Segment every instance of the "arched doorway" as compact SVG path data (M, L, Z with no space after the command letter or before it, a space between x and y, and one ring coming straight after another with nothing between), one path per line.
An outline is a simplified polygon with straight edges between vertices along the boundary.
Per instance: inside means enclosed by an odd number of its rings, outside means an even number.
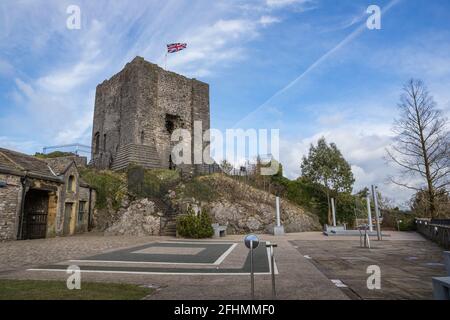
M47 233L48 205L49 207L49 195L47 191L37 190L32 189L27 192L25 197L24 208L24 217L22 229L22 239L38 239L45 238Z

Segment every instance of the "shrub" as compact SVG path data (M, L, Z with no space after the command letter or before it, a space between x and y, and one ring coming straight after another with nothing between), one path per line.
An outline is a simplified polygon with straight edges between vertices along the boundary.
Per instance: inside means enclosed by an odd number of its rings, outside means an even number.
M196 177L190 181L186 182L184 186L183 192L185 197L191 198L195 198L197 200L207 202L211 202L218 198L218 194L210 184L207 179L203 179L203 177Z
M175 187L180 178L179 172L171 170L159 169L145 169L139 166L134 165L129 167L127 171L128 185L128 191L138 198L143 198L162 197L167 193L169 189Z
M82 169L80 173L83 180L96 190L96 209L105 209L110 201L113 208L117 210L120 206L123 198L126 195L127 191L126 181L124 176L118 173L110 171L99 171L91 169Z
M192 208L189 208L187 215L178 217L177 222L177 231L180 236L188 238L199 239L208 238L213 237L214 231L211 225L212 221L208 213L202 210L200 214L196 215Z
M72 156L76 156L76 154L71 152L54 151L54 152L47 154L40 153L36 153L34 156L40 159L50 159L55 158Z

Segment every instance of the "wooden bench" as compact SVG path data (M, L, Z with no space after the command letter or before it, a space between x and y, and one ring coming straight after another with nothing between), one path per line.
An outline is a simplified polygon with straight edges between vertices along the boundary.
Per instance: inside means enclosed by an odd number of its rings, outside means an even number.
M437 300L450 300L450 251L445 251L444 254L444 262L448 277L436 277L432 279L433 285L433 290L434 298Z
M436 277L432 279L433 285L433 291L434 299L437 300L450 300L450 277Z
M444 254L444 262L448 277L449 275L450 277L450 251L445 251Z

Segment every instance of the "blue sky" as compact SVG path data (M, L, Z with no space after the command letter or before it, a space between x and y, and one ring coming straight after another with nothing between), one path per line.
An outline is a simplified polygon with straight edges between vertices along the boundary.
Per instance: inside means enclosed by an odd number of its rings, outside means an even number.
M328 0L181 1L151 1L1 0L0 5L0 146L30 153L40 151L44 145L76 143L90 144L92 118L96 85L114 74L137 55L163 66L165 44L172 42L188 42L188 50L169 57L168 69L210 83L212 126L223 130L234 127L280 129L281 141L281 158L287 177L294 178L299 175L301 158L307 151L310 144L322 136L336 143L352 166L356 179L356 189L376 182L384 193L404 202L409 196L409 192L386 183L386 177L396 171L386 165L383 157L392 137L391 129L403 83L413 76L424 79L440 108L448 114L450 109L450 2L446 0L396 0L392 1ZM366 12L368 5L377 5L387 10L382 13L382 30L370 30L364 27L369 16ZM67 7L73 3L81 8L82 30L66 29Z

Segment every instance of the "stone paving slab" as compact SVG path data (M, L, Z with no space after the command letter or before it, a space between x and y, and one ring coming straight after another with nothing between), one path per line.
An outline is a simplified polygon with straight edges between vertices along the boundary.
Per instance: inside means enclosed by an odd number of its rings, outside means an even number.
M364 249L359 247L359 240L347 241L339 241L295 240L291 242L301 254L309 257L311 262L328 278L340 280L350 288L343 290L351 299L433 299L431 278L445 274L442 255L443 249L429 241L419 241L403 240L374 242L375 249ZM381 290L369 290L366 283L368 278L367 269L369 265L378 265L381 270Z
M243 254L245 260L244 264L234 265L227 267L222 266L218 260L226 259L228 252L236 246L232 243L209 243L205 242L195 244L199 247L210 249L201 252L201 254L189 256L182 254L177 255L145 254L135 254L136 250L142 250L142 248L161 247L171 248L178 245L182 248L190 244L182 242L161 243L157 242L138 247L134 247L85 258L80 260L73 260L63 263L41 266L27 270L31 272L39 272L43 270L64 271L71 265L76 265L81 269L82 273L128 273L151 274L155 273L166 274L176 274L180 273L187 274L228 274L250 273L250 255L247 249ZM260 246L254 250L253 256L254 270L255 273L264 273L269 274L271 269L269 265L268 252L263 241ZM207 264L200 268L195 263L205 263L205 258L207 258ZM158 265L151 265L150 262L156 262ZM182 268L179 267L184 264L190 264Z
M359 238L335 238L331 240L320 233L311 233L291 234L280 237L265 235L260 236L262 241L275 241L278 245L275 254L279 275L277 275L278 299L431 299L431 277L445 275L442 259L442 249L415 233L398 233L392 232L388 240L379 243L373 242L375 249L369 251L359 248ZM156 242L171 242L180 240L168 237L112 237L94 234L75 237L0 243L0 278L31 279L67 279L65 272L26 272L27 268L58 264L62 265L73 259L79 259L124 249L130 250ZM247 274L231 275L171 275L107 274L82 274L82 281L99 281L151 285L161 288L149 299L223 299L240 300L249 298L250 279ZM214 243L238 242L238 245L222 263L221 268L242 268L248 256L248 251L242 243L243 236L230 236L222 240L213 240ZM382 291L369 292L365 286L367 275L362 267L369 264L380 264L383 276ZM271 299L271 276L259 274L256 278L256 298L261 299ZM341 279L349 288L339 289L330 280Z
M11 254L0 265L9 268L16 266L13 271L0 274L0 278L29 279L59 279L66 282L67 276L64 272L28 272L24 270L31 266L39 266L52 264L73 259L78 259L106 251L110 252L122 248L132 248L137 245L166 240L158 237L136 238L118 237L114 238L98 236L69 237L62 242L57 239L49 239L42 241L26 243L22 242L7 243L6 247L0 249ZM250 299L250 278L247 274L227 275L153 275L88 273L82 275L82 281L97 281L127 283L156 286L161 288L150 299L222 299L239 300ZM277 276L277 290L279 299L348 299L346 295L338 289L312 264L298 253L285 237L277 239L278 247L275 252L276 261L279 272ZM271 299L271 275L257 274L255 286L257 299ZM223 266L241 265L246 252L244 247L239 245L223 263ZM224 242L235 241L242 242L243 236L230 236ZM20 265L21 251L25 246L27 255ZM262 240L268 239L275 240L274 236L261 236ZM61 250L70 245L71 251Z

